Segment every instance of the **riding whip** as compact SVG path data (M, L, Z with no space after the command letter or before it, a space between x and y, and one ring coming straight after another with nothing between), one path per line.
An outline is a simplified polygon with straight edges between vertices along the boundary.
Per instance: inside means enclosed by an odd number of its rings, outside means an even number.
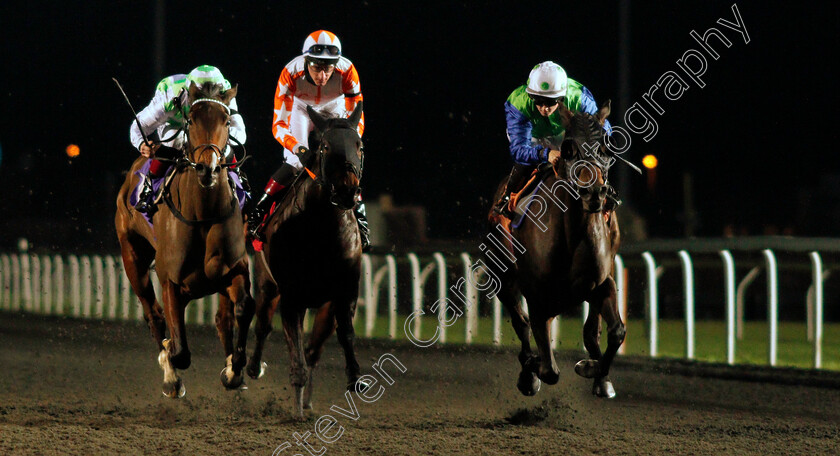
M134 115L134 119L137 125L141 135L144 141L148 145L149 141L145 134L134 109L130 102L130 101L125 92L116 78L112 78L118 88L122 94L129 107Z

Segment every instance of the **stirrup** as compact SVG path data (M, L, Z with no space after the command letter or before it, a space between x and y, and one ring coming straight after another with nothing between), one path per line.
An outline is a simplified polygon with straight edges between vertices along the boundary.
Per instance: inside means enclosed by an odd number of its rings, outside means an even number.
M144 183L143 189L138 197L138 201L135 206L135 210L148 215L152 215L156 210L156 206L154 202L156 196L151 181L151 177L146 177Z
M511 218L512 215L509 209L509 205L511 194L506 194L497 202L493 209L493 213L499 214L508 218Z

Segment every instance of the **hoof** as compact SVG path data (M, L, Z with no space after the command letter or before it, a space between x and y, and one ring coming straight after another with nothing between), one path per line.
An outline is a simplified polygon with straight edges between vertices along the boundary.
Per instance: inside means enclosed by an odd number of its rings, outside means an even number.
M259 371L253 363L249 363L246 369L249 376L253 379L258 379L263 377L265 373L267 366L267 362L260 362Z
M521 371L519 377L517 387L522 394L526 396L534 396L541 388L541 382L537 375L532 372Z
M549 385L553 385L559 382L559 372L551 370L547 371L540 370L540 372L538 376L541 381Z
M170 383L165 383L163 389L163 395L170 398L177 399L182 398L185 394L185 388L182 380L178 379L176 382Z
M358 379L357 380L349 383L346 389L351 392L363 393L371 388L371 384L362 380Z
M616 396L614 388L610 380L606 379L601 379L600 382L597 378L594 383L592 392L594 396L612 399Z
M220 375L221 382L226 389L231 390L239 388L244 386L244 378L242 374L236 375L232 370L231 366L227 366L221 370Z
M579 375L585 378L596 378L600 370L598 360L586 359L578 362L575 366L575 372Z

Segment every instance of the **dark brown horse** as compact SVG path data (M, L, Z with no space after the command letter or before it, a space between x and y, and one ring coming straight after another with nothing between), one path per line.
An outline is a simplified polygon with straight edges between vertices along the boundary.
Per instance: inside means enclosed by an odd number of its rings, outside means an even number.
M539 389L540 381L550 384L558 383L559 373L550 344L550 329L552 320L563 311L570 311L586 300L589 304L589 313L583 329L584 343L591 359L580 361L574 370L585 378L594 378L593 394L602 397L613 397L615 393L608 376L610 365L618 348L624 339L625 329L617 309L613 264L619 244L618 220L615 214L604 212L606 192L607 157L603 125L610 111L608 101L595 116L565 111L566 135L561 147L562 157L543 180L543 188L536 193L530 209L518 228L510 229L510 221L491 212L491 229L496 232L498 224L513 236L508 241L510 248L506 263L507 270L500 275L502 286L498 296L510 313L514 329L522 344L519 359L522 367L517 386L524 395L534 395ZM602 316L606 324L608 335L607 349L603 354L599 346ZM523 314L520 295L527 297L529 315ZM539 355L532 353L529 340L532 330ZM504 188L504 182L496 193L497 200Z
M177 162L164 199L166 203L154 214L153 227L127 202L139 178L134 174L148 159L141 157L134 162L117 198L116 228L126 273L133 289L143 305L144 315L159 349L158 361L164 372L164 395L175 398L183 396L186 390L175 369L187 369L191 361L184 324L185 309L190 300L216 293L220 294L216 323L226 357L226 365L221 374L222 384L229 389L240 387L243 382L242 370L246 363L245 344L255 305L250 295L249 267L245 249L244 228L239 206L229 180L223 152L227 146L230 117L229 101L236 96L236 88L222 92L222 87L205 85L201 89L191 85L188 98L192 101L187 120L188 148ZM149 274L153 259L162 290L163 310L157 301ZM234 313L238 334L234 344ZM163 338L168 327L170 338Z
M311 171L303 172L286 194L266 227L264 250L255 258L257 314L255 349L247 367L248 375L258 379L262 372L261 357L265 339L272 329L271 320L279 306L290 356L290 379L295 391L295 412L302 417L304 408L311 408L312 377L326 341L335 329L345 355L348 390L365 390L364 382L358 382L360 370L353 348L355 334L353 324L359 287L362 252L357 224L352 211L358 193L363 161L361 140L356 130L363 109L360 102L349 119L326 119L310 108L309 114L319 135L319 144ZM317 309L313 329L308 343L304 348L302 323L306 309Z

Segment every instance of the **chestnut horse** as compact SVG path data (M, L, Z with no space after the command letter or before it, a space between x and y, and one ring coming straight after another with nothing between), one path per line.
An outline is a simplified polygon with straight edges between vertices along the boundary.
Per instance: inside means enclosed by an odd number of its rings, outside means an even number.
M613 264L619 245L618 220L614 212L604 212L608 155L602 126L610 110L608 100L596 116L583 113L562 112L566 125L566 136L561 146L562 158L556 162L542 182L545 193L537 193L533 212L527 212L518 228L510 228L510 221L491 212L491 229L496 230L499 224L513 236L508 240L510 252L499 257L507 258L505 270L500 276L502 284L498 296L511 315L512 324L521 344L519 358L522 368L516 387L525 395L533 395L539 390L540 381L553 385L559 381L559 371L552 352L550 328L552 320L562 312L572 310L584 301L590 303L589 312L583 330L583 337L590 359L580 361L574 369L579 375L594 379L593 394L600 397L614 397L615 393L608 375L611 362L624 339L625 328L617 309ZM607 349L603 354L599 346L602 316L606 324L608 336ZM532 331L539 355L533 353L530 346L530 336ZM527 298L528 316L521 309L521 295ZM495 202L504 190L504 181L497 190Z
M360 102L349 118L325 118L308 107L308 111L319 137L311 172L309 168L296 179L266 226L264 250L255 257L257 314L255 350L249 361L247 373L257 379L262 373L261 358L265 340L272 328L271 322L275 311L279 307L290 357L290 379L295 391L295 409L297 417L302 417L304 408L311 408L313 371L323 351L323 345L335 330L345 355L348 390L365 390L365 382L358 382L360 370L353 348L355 335L353 325L359 288L362 252L357 224L352 210L358 194L363 162L362 142L357 130L362 110ZM317 309L313 329L308 343L304 348L302 323L307 309Z
M190 107L185 128L188 139L188 147L176 162L174 172L166 185L163 198L166 203L154 214L152 227L129 203L129 196L137 186L138 178L134 173L148 160L142 156L134 162L117 198L116 228L126 273L133 289L143 306L144 315L159 350L158 361L164 372L163 394L173 398L182 397L186 390L175 369L187 369L192 362L186 336L184 317L186 306L191 300L219 292L219 307L215 318L218 331L226 356L226 364L221 373L222 384L229 389L239 388L243 383L242 370L246 363L246 338L256 305L250 294L249 266L245 248L244 227L238 202L228 176L230 164L225 163L224 153L229 137L230 113L229 103L236 95L236 87L222 92L222 86L205 84L201 89L192 84L189 91ZM149 274L153 259L162 290L163 310L157 301ZM238 334L234 344L234 313ZM163 338L168 327L169 338Z

